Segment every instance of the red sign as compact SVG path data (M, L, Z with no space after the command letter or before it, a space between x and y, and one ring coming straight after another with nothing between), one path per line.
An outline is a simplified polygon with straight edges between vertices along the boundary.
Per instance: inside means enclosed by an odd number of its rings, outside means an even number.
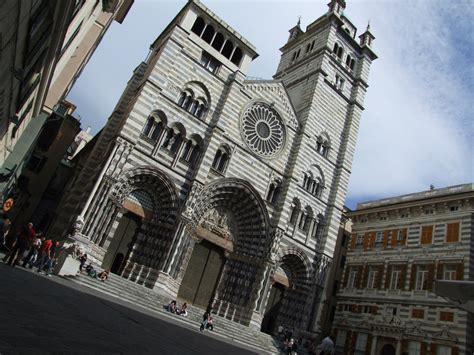
M14 202L13 198L9 198L4 202L3 206L3 210L4 212L8 212L12 207Z

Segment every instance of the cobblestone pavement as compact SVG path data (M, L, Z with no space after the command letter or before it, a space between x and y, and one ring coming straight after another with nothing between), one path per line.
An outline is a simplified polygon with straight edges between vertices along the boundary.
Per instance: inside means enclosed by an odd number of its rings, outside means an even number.
M0 354L146 354L206 354L213 355L250 354L257 353L248 347L232 344L210 332L200 333L197 326L192 329L173 319L154 314L147 314L147 310L129 304L102 294L96 294L91 290L84 290L69 281L56 276L49 277L31 272L18 267L14 268L0 262Z

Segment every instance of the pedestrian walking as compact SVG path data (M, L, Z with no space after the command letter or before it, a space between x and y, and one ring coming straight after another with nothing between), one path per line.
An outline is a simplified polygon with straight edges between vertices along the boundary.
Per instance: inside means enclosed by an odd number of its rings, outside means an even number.
M200 331L204 331L202 330L206 329L210 315L210 311L209 309L203 314L202 319L202 321L200 327Z
M26 257L24 258L22 266L26 268L27 267L32 268L36 261L41 245L45 238L41 235L41 232L37 232L36 236L33 241L29 251Z
M10 224L10 221L7 215L3 214L1 219L0 220L0 250L9 251L9 249L6 245L6 237L8 233Z
M47 266L50 260L51 254L51 249L53 245L53 241L50 239L45 239L40 248L39 256L37 260L36 265L38 268L37 272L40 273L42 272L45 266Z
M321 351L320 355L334 355L335 353L335 345L334 347L335 336L334 334L330 334L330 335L324 338L320 346Z
M29 247L36 234L33 228L33 223L29 223L25 226L21 227L19 233L16 238L14 245L10 251L5 257L3 261L14 267L17 265L25 252Z

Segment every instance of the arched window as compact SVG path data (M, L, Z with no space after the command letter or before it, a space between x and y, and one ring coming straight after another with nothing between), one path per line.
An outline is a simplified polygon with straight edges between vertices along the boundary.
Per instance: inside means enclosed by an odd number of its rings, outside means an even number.
M296 197L293 201L291 208L289 224L296 224L298 220L299 214L300 216L301 206L299 201Z
M335 52L336 56L340 47L337 42L334 44L333 51L334 54Z
M181 94L178 101L178 105L186 110L188 110L190 107L193 101L193 92L189 89L185 89Z
M183 105L188 95L189 94L185 91L183 91L180 96L178 101L178 105L181 107L183 107Z
M199 36L201 36L203 30L205 26L205 24L204 20L200 17L198 17L195 21L191 30L193 32Z
M199 136L195 135L193 135L190 139L186 141L181 158L186 161L192 165L194 165L197 161L199 157L200 151L200 146L202 141Z
M143 129L142 134L155 141L158 141L163 131L163 128L166 124L166 116L162 111L152 112L147 120L146 124Z
M169 149L169 146L172 145L173 142L172 141L174 134L174 133L173 129L169 128L167 130L166 136L163 142L162 147L166 149Z
M324 188L324 179L323 174L321 170L317 165L312 165L309 170L303 173L304 176L303 181L303 188L313 195L319 197L321 197L322 192Z
M193 142L190 140L188 140L185 144L181 158L186 161L189 161L193 148Z
M338 49L337 55L339 59L342 59L343 53L343 49L344 48L340 47Z
M309 177L306 172L304 173L303 174L303 187L305 188L308 182Z
M219 52L221 51L223 45L225 40L223 35L219 33L217 33L213 40L211 46Z
M154 126L152 134L151 133L151 138L156 141L158 140L163 130L163 122L160 121Z
M353 70L355 65L355 60L349 55L347 55L346 60L346 66L351 70Z
M304 217L303 227L302 229L306 232L310 232L309 231L313 218L313 214L312 210L308 205L305 209Z
M318 215L314 221L314 223L311 236L316 239L318 240L321 238L321 234L324 226L323 221L323 216L320 214L318 214Z
M276 179L270 183L266 200L273 204L277 202L280 193L281 187L280 188L281 183L280 180Z
M217 171L221 173L225 173L226 170L230 159L230 151L228 148L224 147L220 147L217 151L212 164L212 168Z
M199 158L200 154L200 145L196 144L193 147L191 155L189 161L193 166L196 164Z
M231 61L233 63L238 66L239 66L243 55L242 50L238 47L236 47L232 56Z
M196 117L201 118L203 117L207 110L208 104L210 101L210 97L209 93L207 89L201 82L192 81L187 83L185 87L182 91L179 97L178 102L178 106L179 106L190 113Z
M352 58L350 57L352 56L348 55L346 57L346 66L349 66Z
M155 120L153 116L150 116L147 121L142 133L146 136L149 136L152 130L154 123L155 125Z
M191 104L189 106L188 111L193 115L195 115L198 108L199 104L197 100L192 100Z
M207 25L203 33L201 38L205 41L210 44L214 36L215 32L213 26L209 25Z
M318 137L316 143L316 149L319 154L326 158L328 157L328 155L330 147L330 141L329 137L326 132L324 132L319 136Z
M306 219L306 215L305 211L301 211L298 222L298 228L302 230L304 229Z
M197 118L201 118L204 114L206 107L204 103L200 103L197 108L195 114L195 115Z
M170 149L170 153L171 152L175 155L178 151L183 141L183 137L181 132L176 132L178 133L175 133L172 139L172 143L171 141L169 145Z
M231 56L234 49L233 43L229 40L228 39L225 43L223 48L221 52L226 58L230 59Z

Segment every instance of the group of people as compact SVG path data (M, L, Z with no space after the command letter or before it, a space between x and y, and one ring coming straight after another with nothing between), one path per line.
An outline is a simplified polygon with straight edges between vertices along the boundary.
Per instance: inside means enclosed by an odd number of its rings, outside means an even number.
M303 341L303 337L295 338L293 335L293 330L279 326L278 331L279 337L283 343L282 346L285 354L290 355L297 355L299 347L304 347L309 355L335 355L335 335L331 334L323 338L323 340L319 343L315 341L308 340L305 342Z
M105 282L109 277L109 270L104 270L98 273L97 272L90 261L86 267L85 265L87 261L87 255L88 254L84 253L83 254L79 256L79 261L80 263L79 270L81 273L85 270L88 276L99 279L100 281Z
M170 312L178 315L187 316L187 311L188 307L186 302L185 301L180 309L177 305L177 300L173 300L168 303L168 304L163 306L166 310ZM200 323L200 331L205 331L203 330L208 329L212 331L214 330L213 319L212 315L209 309L203 314L201 325Z
M184 302L180 309L177 306L177 302L176 300L172 300L170 303L164 306L165 309L170 312L179 315L184 316L186 317L188 313L187 312L188 307L186 302Z
M41 231L35 231L31 222L21 227L10 243L10 249L7 245L6 240L6 236L10 222L7 216L3 214L0 226L0 246L6 253L3 259L4 262L14 267L21 263L21 266L31 269L36 266L38 273L45 272L50 276L56 263L61 246L60 242L56 242L42 235Z

